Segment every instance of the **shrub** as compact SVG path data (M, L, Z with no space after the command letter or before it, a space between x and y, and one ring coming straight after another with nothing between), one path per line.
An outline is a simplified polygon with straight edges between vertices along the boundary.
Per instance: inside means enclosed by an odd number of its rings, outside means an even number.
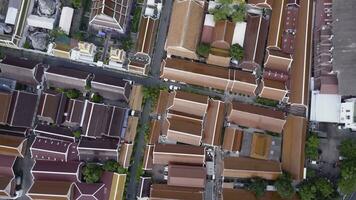
M206 58L207 57L208 57L210 50L210 44L202 43L200 43L197 48L197 54L201 56Z
M76 130L72 132L73 136L76 138L80 138L81 136L81 130Z
M103 168L103 170L106 171L113 172L117 172L117 170L119 166L119 164L114 160L108 160L104 163Z
M82 4L81 0L71 0L72 6L76 9L81 8Z
M242 48L239 44L235 43L237 44L233 44L230 49L230 56L235 59L237 60L241 60L243 59L244 51L243 46Z
M338 186L340 190L343 194L350 194L356 191L356 159L352 159L354 160L343 160L341 164L340 171L340 179L338 183Z
M284 174L280 175L278 179L276 180L275 185L276 188L278 193L281 197L285 199L289 199L292 198L295 193L295 192L294 188L292 184L292 180L291 175L287 173L282 173Z
M99 165L95 164L88 164L84 167L83 172L83 177L86 183L95 183L99 181L102 175L103 171L101 167Z
M131 38L129 37L126 38L121 41L122 47L122 49L126 51L130 50L133 46L133 42Z
M320 143L319 139L315 134L311 134L308 138L306 142L306 146L305 151L306 157L313 160L317 160L319 155L318 151L319 143Z
M263 179L259 178L254 178L254 180L253 178L248 186L248 190L252 191L255 195L258 198L262 197L264 195L267 185L267 181Z
M103 101L103 97L97 93L94 93L91 98L91 101L95 103L101 103Z
M356 159L356 139L347 139L342 141L340 147L339 146L340 154L340 155L348 159Z
M65 95L68 97L66 98L75 99L79 98L81 94L80 91L79 91L75 89L69 89L65 91Z
M324 199L331 199L335 191L330 181L324 178L316 178L312 179L308 179L302 182L299 188L299 192L298 192L301 199L301 200L305 200Z

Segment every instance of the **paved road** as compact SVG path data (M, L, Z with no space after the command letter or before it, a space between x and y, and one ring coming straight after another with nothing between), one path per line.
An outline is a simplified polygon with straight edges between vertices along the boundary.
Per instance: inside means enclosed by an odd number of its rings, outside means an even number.
M172 6L173 6L173 0L165 0L164 3L164 10L163 8L160 16L160 20L158 29L155 43L154 47L155 47L152 57L152 62L150 66L150 74L155 77L158 77L160 74L160 70L161 64L164 54L165 39L167 35L170 18Z
M134 154L134 162L130 169L130 181L128 187L126 191L127 192L126 199L136 199L137 190L139 183L136 178L137 176L138 168L142 167L142 165L141 165L144 155L145 141L144 139L145 131L142 127L139 133L138 131L138 135L136 136L135 143L135 149L136 147ZM149 116L151 109L151 101L147 101L144 106L143 110L141 114L140 123L141 127L144 125L149 123Z

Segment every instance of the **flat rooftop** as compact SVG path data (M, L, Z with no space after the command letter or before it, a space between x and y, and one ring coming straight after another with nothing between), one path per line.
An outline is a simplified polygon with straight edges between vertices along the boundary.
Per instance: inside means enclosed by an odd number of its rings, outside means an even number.
M334 48L333 53L333 69L338 72L339 88L339 94L345 96L352 95L356 95L356 78L355 80L356 74L356 56L355 58L356 50L356 23L354 14L356 5L356 0L345 0L341 1L337 0L333 0L333 32L334 36L333 41Z

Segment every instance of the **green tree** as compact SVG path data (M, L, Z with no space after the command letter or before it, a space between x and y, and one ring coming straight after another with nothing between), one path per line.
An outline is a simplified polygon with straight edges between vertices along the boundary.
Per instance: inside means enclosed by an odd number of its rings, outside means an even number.
M347 139L342 141L340 147L339 146L340 155L348 159L356 159L356 139Z
M103 168L103 170L106 171L113 172L117 172L119 166L118 162L117 162L114 160L108 160L104 163Z
M240 61L241 60L243 59L244 51L243 46L242 48L239 44L235 43L237 44L233 44L230 49L230 56L235 59Z
M133 42L131 38L129 37L126 38L121 41L121 42L123 50L127 51L131 49L133 46Z
M54 28L54 29L50 31L50 36L52 39L53 40L59 37L66 37L66 34L62 29L58 28Z
M79 98L81 94L80 91L79 91L75 89L69 89L65 91L65 95L68 97L66 98L75 99Z
M117 173L122 174L127 174L128 172L128 170L120 166L118 166L117 171Z
M311 134L308 138L306 142L306 146L305 151L306 157L313 160L317 160L319 155L318 150L319 145L320 141L316 134Z
M32 48L31 47L31 45L29 41L27 40L26 40L23 46L23 48L28 49Z
M281 197L285 199L289 199L293 197L295 193L295 192L294 188L292 184L292 180L291 175L287 173L282 173L284 174L280 175L278 179L276 180L275 185L276 188L278 193Z
M81 0L71 0L72 6L76 9L77 9L81 8L82 4Z
M255 178L251 179L251 181L248 186L248 190L252 191L255 195L258 198L262 197L264 195L267 185L267 181L263 179L259 178Z
M299 187L299 191L298 193L301 199L302 200L310 200L323 199L327 200L333 198L333 194L335 191L331 182L324 178L320 178L318 177L316 178L304 180Z
M97 183L100 179L102 175L103 171L101 166L97 165L98 164L88 163L83 169L83 177L86 183Z
M91 101L95 103L101 103L103 101L103 97L97 93L94 93L91 98Z
M234 23L241 22L245 21L246 12L245 5L246 4L242 3L239 5L234 7L235 9L231 16L231 18Z
M78 139L79 138L81 137L81 130L76 130L72 132L73 136Z
M338 183L338 186L340 190L343 194L350 194L356 191L356 159L352 160L346 160L342 161L340 169L340 179Z
M143 101L145 102L146 100L150 100L154 102L157 102L161 90L167 90L167 88L163 87L143 87Z
M200 43L197 48L197 51L198 55L202 56L203 57L208 57L210 50L210 44L202 43Z

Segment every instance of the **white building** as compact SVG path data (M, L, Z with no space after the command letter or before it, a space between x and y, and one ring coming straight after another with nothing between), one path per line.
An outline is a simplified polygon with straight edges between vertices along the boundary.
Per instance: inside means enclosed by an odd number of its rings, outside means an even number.
M71 59L74 60L90 63L93 63L94 61L95 56L96 52L96 47L94 44L85 42L79 42L77 48L72 49L71 54Z
M126 52L124 50L115 48L111 48L110 51L109 66L107 67L116 68L122 68L123 66L123 64L126 58Z
M67 7L63 7L61 14L60 20L59 22L59 26L61 30L62 30L68 35L70 31L72 21L74 10L73 8Z
M340 120L340 124L341 122L344 126L344 128L351 129L354 131L356 131L356 98L352 98L354 99L349 99L344 102L345 103L341 103Z
M339 123L340 121L339 116L340 118L341 97L340 95L336 94L322 94L318 91L312 91L311 104L310 122L311 121L320 122L335 123Z

